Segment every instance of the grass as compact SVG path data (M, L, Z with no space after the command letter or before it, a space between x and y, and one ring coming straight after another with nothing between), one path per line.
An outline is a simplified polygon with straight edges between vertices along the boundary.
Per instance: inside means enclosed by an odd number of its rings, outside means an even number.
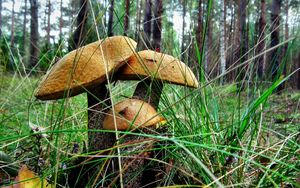
M180 86L166 85L164 90L159 109L163 116L167 119L168 137L163 136L143 135L148 137L152 137L167 141L168 145L164 147L167 154L163 160L166 164L174 160L173 166L165 179L165 186L177 184L196 185L259 186L278 186L284 184L297 186L296 181L299 171L299 93L287 92L281 95L272 95L272 86L264 90L258 91L250 97L246 91L237 96L235 85L216 86L210 85L201 90L186 89ZM3 75L1 82L1 109L0 118L1 124L0 131L1 149L13 157L17 164L26 163L42 175L47 176L54 173L57 166L59 177L64 170L64 165L70 168L74 158L77 154L71 153L77 143L79 146L79 153L84 152L87 138L87 106L86 95L84 94L65 100L46 102L41 102L34 99L33 94L38 82L38 78L30 77L22 77L10 75ZM122 99L121 95L131 96L136 82L119 82L113 88L114 101L118 101ZM41 130L45 133L41 136ZM122 153L126 156L130 153Z
M281 80L263 85L249 84L242 92L238 92L236 83L221 86L214 81L209 83L204 79L204 74L201 74L202 87L198 89L188 89L181 86L165 85L158 110L168 122L162 127L168 129L165 134L154 135L142 133L122 132L126 134L136 135L158 140L156 150L165 152L164 158L150 158L149 163L166 165L168 169L163 176L161 187L255 187L300 187L300 149L299 145L300 137L300 92L289 90L280 95L273 94ZM22 74L6 74L1 72L0 89L0 150L5 152L11 156L17 165L26 164L41 176L48 177L51 182L58 182L63 187L69 186L59 179L68 176L69 170L76 167L76 159L88 157L93 153L86 153L87 137L87 98L85 93L65 100L42 102L34 99L33 94L38 85L40 77L28 76L19 76ZM126 97L131 97L137 82L118 82L112 86L112 99L115 103ZM123 13L116 10L117 19L115 28L121 28L115 33L122 33ZM250 49L248 61L230 68L236 69L247 64L251 65L256 54L252 54ZM130 157L142 151L129 151L124 149L120 154L123 158ZM113 158L120 157L112 151L112 155L97 159L96 162L104 163ZM202 53L197 50L198 62L203 63L206 50L211 52L215 49L205 49ZM164 47L173 52L179 54L177 45ZM88 182L89 185L100 185L104 182L100 180L96 182ZM133 176L137 175L143 171L145 167L141 166ZM91 36L96 36L93 26L89 30ZM102 30L106 28L98 23L93 23ZM85 174L85 168L75 174L80 175ZM296 42L291 48L298 50ZM99 14L100 19L103 15L104 9ZM175 41L174 37L165 40ZM211 0L207 7L210 11ZM97 164L86 160L85 163ZM278 45L284 46L284 42ZM125 148L129 146L119 145ZM101 169L103 173L107 169ZM141 143L130 143L132 145ZM97 15L92 15L98 19Z

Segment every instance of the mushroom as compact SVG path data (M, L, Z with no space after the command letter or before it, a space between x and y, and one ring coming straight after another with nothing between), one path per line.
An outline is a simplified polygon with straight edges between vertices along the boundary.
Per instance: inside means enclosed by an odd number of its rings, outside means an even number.
M158 124L163 124L166 120L160 116L152 106L144 101L136 99L126 99L114 105L115 117L111 108L108 112L104 119L103 124L103 128L107 130L115 130L115 126L118 131L136 131L147 132L147 128L156 126ZM119 138L121 139L126 147L122 147L121 150L122 152L140 152L133 158L135 159L128 159L124 158L121 162L123 171L123 187L141 187L142 183L141 179L143 174L144 173L139 173L133 177L131 175L131 169L135 169L134 173L137 173L139 169L143 170L144 163L144 160L141 160L141 157L147 157L147 152L145 152L147 149L152 148L153 139L146 139L142 136L138 136L126 134ZM116 181L118 178L117 174L111 176L116 177L112 181L110 185L115 185ZM137 147L134 143L139 143ZM143 152L139 151L142 150Z
M135 99L127 99L115 104L114 109L116 114L115 119L116 117L116 124L117 130L123 131L126 130L130 130L147 127L155 125L160 122L164 121L164 118L161 117L151 105L141 100ZM113 113L112 109L108 111L108 112L104 119L103 124L103 128L107 130L115 130L114 120Z
M159 103L161 90L163 86L162 82L170 83L195 88L199 87L199 84L195 76L189 67L179 60L169 55L150 50L143 50L132 55L129 59L127 63L119 70L117 75L119 80L143 80L145 87L138 87L141 85L138 85L133 97L145 100L149 103L155 108L157 108ZM126 182L133 187L137 187L141 186L141 175L132 180L132 176L136 171L138 167L142 167L145 162L143 158L133 157L134 159L130 158L126 158L122 160L122 164L123 168L128 164L132 164L132 166L128 167L124 173L124 177L123 181ZM129 143L135 140L142 140L146 138L144 137L134 135L126 135L125 141ZM152 177L146 177L147 181L142 183L145 185L148 183L154 182L160 177L154 177L155 179L151 179ZM146 147L144 146L133 146L128 148L128 150L137 150ZM152 130L148 130L154 127L150 127L146 131L151 134L158 131ZM148 96L152 95L152 97Z
M88 105L88 126L89 130L102 129L102 124L104 116L102 111L103 111L104 106L109 105L108 95L108 91L105 85L108 78L120 67L125 64L127 59L132 55L136 46L136 42L128 37L120 36L114 36L89 44L71 52L66 55L53 66L38 86L35 97L42 100L53 100L70 97L87 91ZM89 151L95 151L108 148L114 144L113 139L109 133L95 132L89 131L88 135L89 141Z
M154 51L150 50L144 50L134 54L129 58L128 62L125 66L120 69L120 79L127 80L139 80L142 78L149 78L155 80L165 81L171 83L196 88L200 85L199 84L196 78L193 73L188 66L187 66L182 62L172 56Z
M161 91L156 90L161 90L163 86L162 82L170 83L195 88L199 87L199 84L195 76L189 67L182 62L176 58L172 56L158 52L150 50L144 50L134 54L130 57L128 61L119 71L120 72L118 75L120 80L143 80L145 87L138 87L141 85L139 84L135 91L134 96L136 96L147 101L157 109L160 98ZM151 91L152 92L152 98L149 97ZM150 88L150 92L146 90Z

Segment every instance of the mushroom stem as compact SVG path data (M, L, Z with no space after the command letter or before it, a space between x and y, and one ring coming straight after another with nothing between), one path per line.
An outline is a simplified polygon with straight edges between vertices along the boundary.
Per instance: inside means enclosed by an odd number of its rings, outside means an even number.
M142 100L146 101L150 104L156 109L158 108L158 106L163 87L163 83L159 81L152 81L148 79L145 80L145 81L138 83L138 84L133 95L135 97Z
M89 128L88 136L89 150L90 152L94 151L103 150L109 148L111 148L114 144L115 140L115 136L111 133L103 132L97 132L97 130L103 130L103 121L105 116L105 112L108 111L109 108L106 109L104 108L110 106L109 93L104 83L96 88L90 89L87 95L88 103L88 130Z
M144 158L149 158L154 155L146 151L138 152L138 153L135 157L131 158L124 158L122 161L122 168L127 167L123 175L123 179L125 183L125 187L139 187L147 184L153 186L153 182L157 179L155 171L153 169L153 164L149 165L150 163ZM163 83L160 81L151 81L149 78L138 84L134 93L133 97L138 99L143 100L150 104L157 110L158 106L163 87ZM136 146L131 146L124 149L128 151L143 150L148 150L152 148L153 141L150 145L146 143ZM124 142L129 143L135 140L139 140L142 142L147 139L147 137L132 135L126 135ZM155 127L144 128L143 131L146 134L155 134ZM138 169L144 173L138 173ZM148 164L148 168L146 168L146 164ZM152 169L147 169L150 167Z
M106 87L104 83L94 88L89 90L87 94L88 104L88 147L89 152L94 152L107 149L112 148L116 141L115 133L103 132L103 121L106 113L109 109L110 103L109 96L109 92ZM99 173L99 169L95 169L94 167L89 170L88 176L89 180L92 176L96 177L95 174ZM107 165L109 171L108 174L115 171L109 162ZM101 155L110 153L108 151L105 153L101 152ZM99 165L91 165L99 167Z

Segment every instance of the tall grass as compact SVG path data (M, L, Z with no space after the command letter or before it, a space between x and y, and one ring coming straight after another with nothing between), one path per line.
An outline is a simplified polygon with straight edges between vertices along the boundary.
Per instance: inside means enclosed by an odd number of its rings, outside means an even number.
M244 90L239 93L235 83L220 86L217 79L226 75L222 75L215 79L206 78L203 71L201 76L201 87L197 89L190 89L180 86L165 84L159 107L159 111L168 122L161 128L167 128L166 133L156 135L143 133L119 132L128 135L137 135L156 140L158 146L152 150L162 150L164 158L150 158L149 163L167 166L169 170L163 176L160 187L250 187L254 186L263 187L279 187L284 186L299 187L299 182L296 181L300 173L299 153L299 103L300 99L299 94L283 93L281 97L273 94L277 87L288 79L294 72L273 82L263 85L248 84ZM84 159L86 164L90 163L96 165L105 163L113 158L122 157L120 158L132 157L142 151L129 151L115 152L112 148L110 155L104 156L99 152L102 157L95 161L90 161L84 157L95 156L95 153L87 153L87 102L85 94L62 100L42 102L35 99L33 95L39 81L40 77L16 73L12 74L1 73L0 116L0 150L4 151L10 155L18 165L25 164L31 167L42 176L50 178L51 182L57 182L57 186L68 187L67 183L61 179L68 178L70 170L76 167L78 158ZM118 82L116 84L110 83L111 93L111 99L115 103L126 97L131 97L137 82ZM284 99L298 105L283 116L290 116L295 120L282 124L275 123L280 108L285 106L279 103ZM198 59L201 66L204 53L197 51ZM95 185L99 186L106 180L100 180L96 182L89 182L89 185ZM117 26L122 25L122 16L118 16ZM87 169L83 169L77 174L77 178L85 173ZM251 63L255 57L251 57L244 65ZM120 144L114 147L125 148L129 146ZM137 170L136 175L144 170L144 166ZM236 69L242 65L237 65L231 69ZM107 170L102 166L101 173ZM101 172L95 172L95 177ZM111 178L108 173L107 177Z

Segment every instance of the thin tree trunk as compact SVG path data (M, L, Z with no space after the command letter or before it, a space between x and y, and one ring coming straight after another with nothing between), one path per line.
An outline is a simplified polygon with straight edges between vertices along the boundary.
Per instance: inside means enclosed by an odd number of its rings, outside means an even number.
M152 43L153 49L154 49L159 52L161 51L161 35L162 21L161 17L162 15L163 7L162 0L155 0L155 4L154 13L155 20L153 24L153 39Z
M46 36L47 44L50 44L50 34L51 26L50 22L51 10L52 12L51 7L51 2L52 1L48 0L47 9L48 7L47 14L47 25L46 34L47 32Z
M62 4L63 0L60 0L60 11L59 26L59 40L62 41L62 34L63 20L63 8Z
M223 7L224 11L223 17L224 21L224 37L225 41L224 39L225 47L225 53L227 49L227 41L226 43L227 39L226 41L227 35L226 37L227 33L227 2L229 1L225 0L224 1Z
M142 35L142 39L139 41L138 46L138 50L147 49L152 49L151 44L151 40L152 22L152 13L151 15L152 9L152 4L151 0L145 0L145 7L144 12L143 27L144 31Z
M235 52L236 46L235 37L236 29L235 31L236 25L235 27L236 20L236 16L235 5L233 1L234 0L230 0L230 1L229 5L231 10L230 19L230 23L228 35L228 42L227 40L229 52L227 58L226 68L229 69L234 62L235 56ZM231 72L227 73L227 81L232 81L234 76L234 71L229 71Z
M0 39L2 36L2 28L3 30L2 25L2 0L0 0Z
M289 38L289 27L288 23L289 11L289 0L286 0L285 11L286 20L285 21L285 40L288 40Z
M26 50L26 29L27 17L26 19L27 15L27 0L25 0L25 5L24 10L23 21L22 36L23 34L22 38L23 42L22 43L23 47L21 52L24 60L24 57L26 53L25 54Z
M184 61L185 59L184 50L185 52L185 25L186 9L186 1L184 0L182 2L183 9L182 22L182 34L181 49L181 60Z
M142 37L140 36L143 36L141 30L141 18L143 10L144 1L142 0L140 0L140 2L138 11L137 26L136 35L137 45L138 43L137 48L140 49L142 48L142 39L141 41Z
M137 0L136 3L136 7L137 7L136 11L136 15L135 30L135 37L136 41L139 41L140 25L141 18L142 4L143 0Z
M105 10L104 19L103 17L104 22L103 20L104 24L104 28L106 28L107 24L107 13ZM104 8L107 9L107 0L104 0Z
M30 30L31 28L30 37L30 65L29 63L30 68L32 68L36 66L38 62L39 51L38 42L39 38L38 25L38 4L37 0L30 0L31 11L31 15Z
M213 61L213 22L212 24L213 11L214 7L213 9L214 4L212 0L212 3L208 20L207 29L207 50L208 54L207 55L207 59L205 63L204 68L205 72L208 73L209 71L209 64L212 65Z
M270 25L271 33L271 44L270 46L271 48L279 44L279 40L280 26L279 28L280 22L280 18L279 16L280 14L281 0L274 0L272 1L271 10L271 27ZM280 53L279 55L280 50L277 48L270 52L269 61L271 64L271 76L273 80L276 80L278 76L280 67L279 68L280 62ZM279 88L279 90L283 89L284 88Z
M113 36L113 25L114 9L114 0L111 0L111 2L109 10L109 14L108 27L108 36Z
M10 58L8 66L8 69L11 71L13 71L15 66L14 59L14 33L15 27L14 29L15 15L15 10L14 12L15 6L15 0L12 0L12 8L11 12L12 12L11 16L11 20L10 37L10 46L12 53L11 55L10 53Z
M300 71L298 71L298 76L297 74L298 78L297 85L297 89L300 90ZM297 59L298 59L298 69L300 66L300 52ZM294 63L297 65L297 62Z
M265 36L266 20L266 4L265 0L261 0L260 9L261 9L260 12L259 26L258 33L258 43L257 50L256 54L262 53L264 51L265 47L265 39L264 41ZM265 55L262 55L257 58L258 73L258 77L261 79L262 79L264 71L265 61Z
M238 1L239 5L239 11L238 9L239 15L239 26L238 24L239 32L239 42L238 51L236 59L236 63L238 60L239 64L240 64L246 61L247 60L247 56L245 55L247 51L247 31L246 18L246 14L247 8L246 1ZM243 89L244 88L244 84L242 83L245 75L245 71L244 71L243 67L238 69L238 73L237 74L239 83L238 86L239 89Z
M282 55L281 53L280 60L282 61L283 65L283 67L282 74L285 75L287 74L287 63L289 59L288 49L289 43L286 43L283 48L282 51ZM289 0L286 0L285 3L285 19L286 17L285 24L285 32L284 37L285 35L285 40L288 40L289 38L289 26L288 22L289 12ZM285 83L286 85L285 81L284 84L283 82L279 88L279 90L283 90L285 87Z
M10 46L13 50L14 46L14 32L15 28L14 30L15 15L15 9L14 11L15 7L15 0L12 0L12 9L11 22L11 26L10 30L11 30L10 42Z
M71 11L71 15L70 17L71 21L70 22L71 24L70 29L70 33L74 32L73 31L74 25L75 25L75 21L76 17L75 16L77 12L77 8L78 9L76 5L78 4L77 0L70 0ZM61 4L62 2L64 0L61 0ZM62 13L61 14L62 16Z
M74 33L73 38L74 44L70 46L69 52L70 50L76 49L83 45L84 45L84 41L86 33L86 25L88 17L87 15L88 13L88 0L80 0L80 10L77 19L77 27Z
M225 10L226 0L224 0L222 1L223 5L221 3L221 9L220 26L220 74L225 74L226 62L226 43L225 35L226 19ZM221 79L221 84L223 84L224 80L224 76L222 76Z
M196 65L195 66L195 67L198 74L201 69L201 67L199 67L202 62L203 56L203 44L202 33L203 29L202 24L203 24L202 17L202 0L199 0L198 3L198 16L197 20L196 37L196 41L198 49L195 49L199 51L200 56L199 60L197 56L196 57L198 60ZM197 55L197 53L195 54Z
M124 23L124 36L127 36L127 34L129 27L129 18L130 4L130 0L125 0L125 8Z

